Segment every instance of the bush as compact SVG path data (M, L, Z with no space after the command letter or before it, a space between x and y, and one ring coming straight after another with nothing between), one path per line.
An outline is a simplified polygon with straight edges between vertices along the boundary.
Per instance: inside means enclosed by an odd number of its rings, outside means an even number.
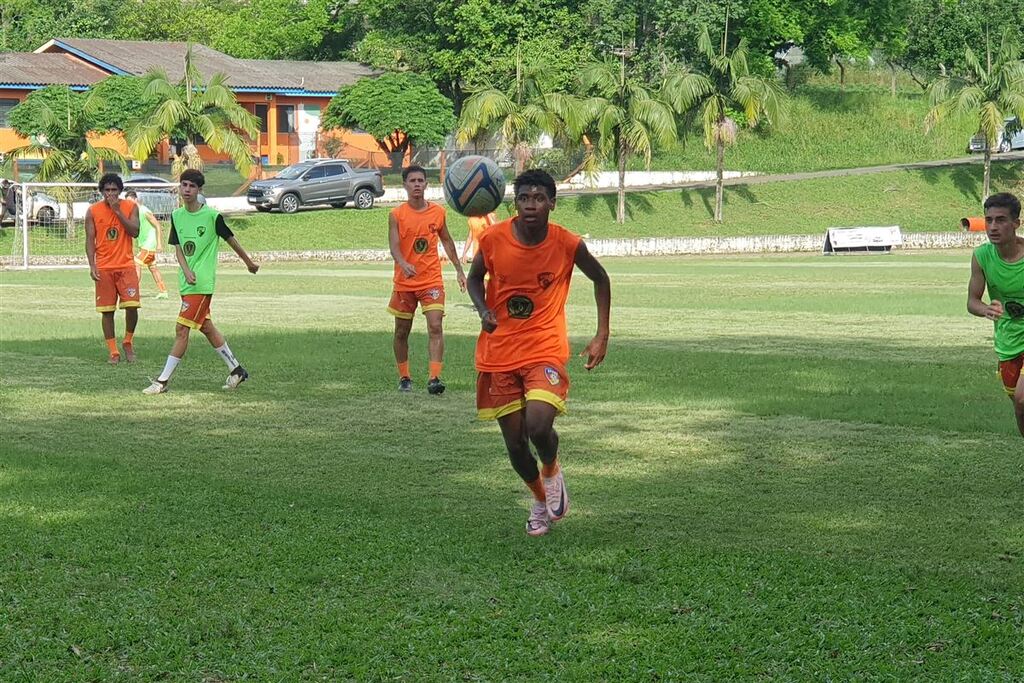
M570 159L563 149L553 148L533 154L529 164L531 167L545 170L549 173L557 180L561 180L565 178L573 168L572 163Z

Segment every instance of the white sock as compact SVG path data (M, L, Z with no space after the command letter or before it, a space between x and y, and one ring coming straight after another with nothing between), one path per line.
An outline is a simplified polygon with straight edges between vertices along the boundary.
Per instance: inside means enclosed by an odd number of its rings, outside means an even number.
M222 346L214 348L219 355L220 355L227 365L230 371L232 371L240 365L240 364L233 355L226 342Z
M179 363L181 358L176 357L169 355L166 362L163 370L158 378L158 381L166 383L170 378L173 372Z

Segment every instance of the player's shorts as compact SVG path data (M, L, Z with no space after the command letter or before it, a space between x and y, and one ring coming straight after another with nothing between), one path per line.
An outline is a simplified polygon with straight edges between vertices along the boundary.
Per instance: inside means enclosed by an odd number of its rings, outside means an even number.
M140 307L139 280L134 267L125 269L98 270L99 280L95 282L96 308L98 312L110 312L115 311L119 304L122 309Z
M1005 389L1007 394L1012 397L1014 394L1024 366L1024 355L1020 355L1013 359L999 362L998 373Z
M140 249L139 253L135 256L135 263L141 266L150 266L155 263L156 257L156 252L144 249Z
M477 400L478 418L488 420L497 419L524 409L527 401L540 401L548 403L556 407L560 415L566 413L566 404L569 388L569 377L562 364L552 363L539 363L510 371L500 372L479 372L477 379Z
M445 309L445 291L443 285L416 291L393 291L387 310L395 317L408 320L412 320L418 304L424 314L430 311L438 310L443 313Z
M182 300L180 312L177 318L177 323L193 329L198 330L206 320L210 318L210 310L212 295L200 294L185 294L181 296Z

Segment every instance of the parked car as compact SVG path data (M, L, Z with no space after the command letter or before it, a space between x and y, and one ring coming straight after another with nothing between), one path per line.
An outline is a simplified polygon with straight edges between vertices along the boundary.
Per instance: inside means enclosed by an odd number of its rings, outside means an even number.
M1004 153L1013 150L1024 149L1024 127L1013 117L1009 117L1005 121L998 138L998 144L994 151L1000 153ZM968 150L972 153L981 153L985 151L986 142L983 135L978 134L971 138Z
M358 209L370 209L376 199L384 195L383 180L380 172L376 170L355 170L346 160L332 159L313 159L284 168L273 178L252 182L247 194L247 201L259 211L269 211L277 207L284 213L294 213L302 206L329 204L336 208L341 208L351 201Z
M37 190L29 192L27 199L29 221L46 225L52 224L66 219L68 210L65 202L50 194ZM19 221L24 211L21 186L16 184L15 203L13 214ZM83 219L89 202L73 202L72 209L74 219Z
M125 191L132 190L136 191L139 202L148 208L160 219L165 219L179 206L178 185L172 181L154 175L140 174L133 174L124 180Z

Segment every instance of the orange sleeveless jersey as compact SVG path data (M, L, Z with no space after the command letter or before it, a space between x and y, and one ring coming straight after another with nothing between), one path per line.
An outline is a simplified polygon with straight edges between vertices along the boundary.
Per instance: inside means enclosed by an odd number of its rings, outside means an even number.
M486 229L495 222L493 213L484 216L474 217L468 217L467 222L469 235L470 239L479 242L479 238Z
M128 235L125 228L110 207L103 200L91 205L90 209L95 228L95 256L97 268L101 270L112 270L134 268L133 238ZM135 204L132 200L123 198L120 203L122 215L129 216Z
M547 237L541 244L532 246L522 245L514 236L512 219L493 224L480 237L480 250L490 278L486 285L485 301L497 318L497 328L491 333L480 332L476 349L476 369L482 372L503 372L546 361L564 364L568 361L569 350L565 311L576 251L580 242L579 236L554 223L549 223Z
M445 222L446 214L443 206L429 201L428 206L420 212L404 203L391 211L397 220L400 240L399 244L402 257L416 268L416 275L411 278L406 277L400 267L396 264L394 270L394 291L415 291L443 285L441 265L438 255L438 235Z

